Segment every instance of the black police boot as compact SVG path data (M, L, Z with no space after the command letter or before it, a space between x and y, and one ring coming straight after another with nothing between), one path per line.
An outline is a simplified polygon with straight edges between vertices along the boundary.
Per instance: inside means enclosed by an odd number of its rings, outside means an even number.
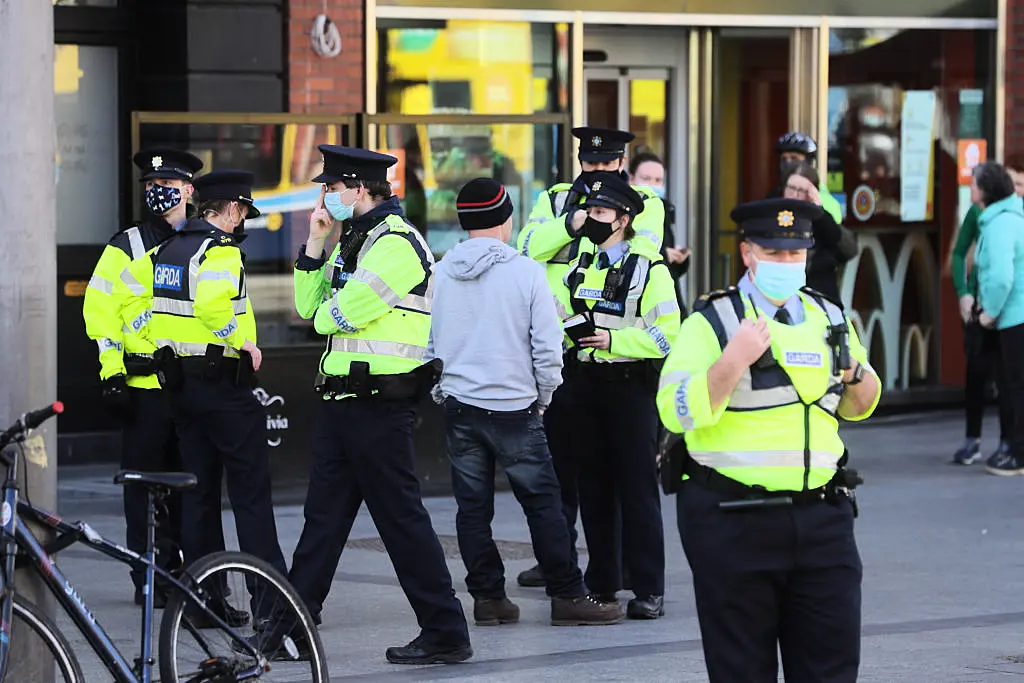
M517 578L518 584L523 587L546 587L546 581L543 572L538 564L520 573Z
M421 635L403 647L391 647L386 650L386 658L388 662L395 664L413 665L452 664L464 661L472 657L473 653L471 646L467 643L463 645L456 646L431 644L425 641Z
M664 615L664 598L660 595L655 596L649 596L637 597L629 601L627 608L627 618L634 619L650 620L657 619Z

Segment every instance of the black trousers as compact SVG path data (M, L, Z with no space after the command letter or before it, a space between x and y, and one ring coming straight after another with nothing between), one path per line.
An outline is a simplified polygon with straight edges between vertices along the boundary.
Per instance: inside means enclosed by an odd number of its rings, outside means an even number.
M631 588L638 597L664 595L665 551L656 460L658 418L653 387L635 379L610 382L587 377L585 370L573 379L570 397L575 458L584 465L580 469L580 510L589 556L584 578L589 591L601 594L614 593L622 588L622 565L628 569Z
M543 423L553 466L559 483L562 511L568 527L571 550L571 559L574 564L578 563L578 553L577 549L578 537L577 522L579 511L579 482L581 462L579 451L572 446L575 432L572 422L571 399L571 378L567 377L553 394L551 403L543 415Z
M724 512L717 505L726 498L687 480L677 496L678 525L683 546L694 577L694 591L710 683L776 683L780 649L786 683L855 683L859 670L862 565L854 538L852 507L847 499L807 505Z
M158 389L139 389L129 387L131 407L123 421L121 469L148 472L177 471L181 469L180 453L169 402L165 392ZM125 540L127 548L142 555L146 547L148 495L145 488L138 485L123 486L123 501L125 521ZM173 556L181 546L181 495L173 494L166 499L167 515L158 515L156 537L159 563L166 568L174 564ZM141 588L145 572L133 568L131 578L136 588Z
M268 562L283 574L288 574L278 540L271 491L271 481L265 411L250 389L236 386L227 380L214 381L187 377L181 390L169 392L184 468L198 477L198 486L183 493L182 536L186 562L190 563L224 547L221 523L222 474L226 473L228 494L234 516L240 549Z
M1002 372L1005 379L1006 396L1012 416L1013 427L1009 437L1011 451L1019 463L1024 463L1024 356L1020 351L1024 346L1024 324L999 330L1002 364Z
M396 571L397 577L416 615L424 639L432 644L457 646L469 643L468 629L462 607L455 594L444 553L423 503L415 468L412 432L416 407L410 400L352 399L322 401L313 437L310 482L304 509L305 523L294 555L289 578L314 615L321 612L359 508L365 502Z
M999 331L986 329L979 326L971 333L977 334L979 343L977 348L966 354L967 363L965 385L966 438L981 438L982 426L987 390L991 383L996 383L998 390L998 403L1001 440L1008 441L1011 437L1013 429L1013 413L1002 367Z

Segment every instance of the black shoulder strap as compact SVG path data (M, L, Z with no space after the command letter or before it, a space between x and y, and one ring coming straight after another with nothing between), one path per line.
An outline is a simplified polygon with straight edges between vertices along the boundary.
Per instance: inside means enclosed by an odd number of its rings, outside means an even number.
M713 302L723 298L728 297L738 319L742 320L745 316L745 310L742 295L737 287L730 287L724 290L717 290L701 296L694 304L693 313L703 315L713 329L720 344L720 348L724 349L729 340L725 326Z
M590 309L586 305L584 301L576 296L576 293L585 276L585 272L592 262L593 255L589 253L582 253L576 266L571 272L567 280L570 296L570 304L574 312L578 314L588 313Z

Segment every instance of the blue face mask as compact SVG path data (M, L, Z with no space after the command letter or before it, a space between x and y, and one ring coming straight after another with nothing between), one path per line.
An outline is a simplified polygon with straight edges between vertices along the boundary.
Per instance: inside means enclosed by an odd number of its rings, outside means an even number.
M182 196L181 192L178 188L159 185L154 185L145 191L145 202L150 211L157 216L162 216L169 212L181 202Z
M777 301L785 301L798 292L806 283L806 262L779 262L758 260L755 256L757 267L754 273L754 284L767 298Z
M341 192L330 192L325 194L324 199L324 205L327 210L336 220L343 221L352 218L354 209L354 205L346 205L341 200Z
M666 194L664 186L651 186L651 188L658 198L664 199Z

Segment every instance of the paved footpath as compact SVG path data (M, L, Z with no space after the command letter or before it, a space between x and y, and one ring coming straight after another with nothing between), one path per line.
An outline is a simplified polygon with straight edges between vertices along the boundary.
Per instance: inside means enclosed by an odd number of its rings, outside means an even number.
M968 683L1024 679L1024 479L987 476L980 467L958 468L947 463L963 434L959 412L885 418L845 431L855 465L868 481L859 492L858 536L865 566L862 682L888 683L900 681ZM476 657L468 663L451 667L403 668L385 663L384 647L404 643L416 635L416 624L364 507L355 526L324 613L321 635L329 651L333 681L499 681L539 683L549 681L706 681L689 571L676 532L674 499L664 499L668 574L665 618L654 622L630 622L606 628L556 628L548 625L549 604L542 591L514 586L515 574L533 564L524 516L510 493L500 493L493 528L507 562L510 597L522 606L521 624L494 628L471 628ZM139 629L122 568L77 546L62 553L60 561L97 617L128 653L134 653ZM61 514L87 519L100 533L121 538L117 488L109 484L112 467L64 470L61 476ZM426 501L468 614L472 609L454 539L455 504L449 497ZM281 504L276 511L282 545L289 559L302 527L301 506ZM90 681L110 680L82 638L73 639ZM996 423L986 422L986 450L995 446ZM301 501L301 492L282 491L278 500ZM225 512L225 531L234 530L230 512Z

